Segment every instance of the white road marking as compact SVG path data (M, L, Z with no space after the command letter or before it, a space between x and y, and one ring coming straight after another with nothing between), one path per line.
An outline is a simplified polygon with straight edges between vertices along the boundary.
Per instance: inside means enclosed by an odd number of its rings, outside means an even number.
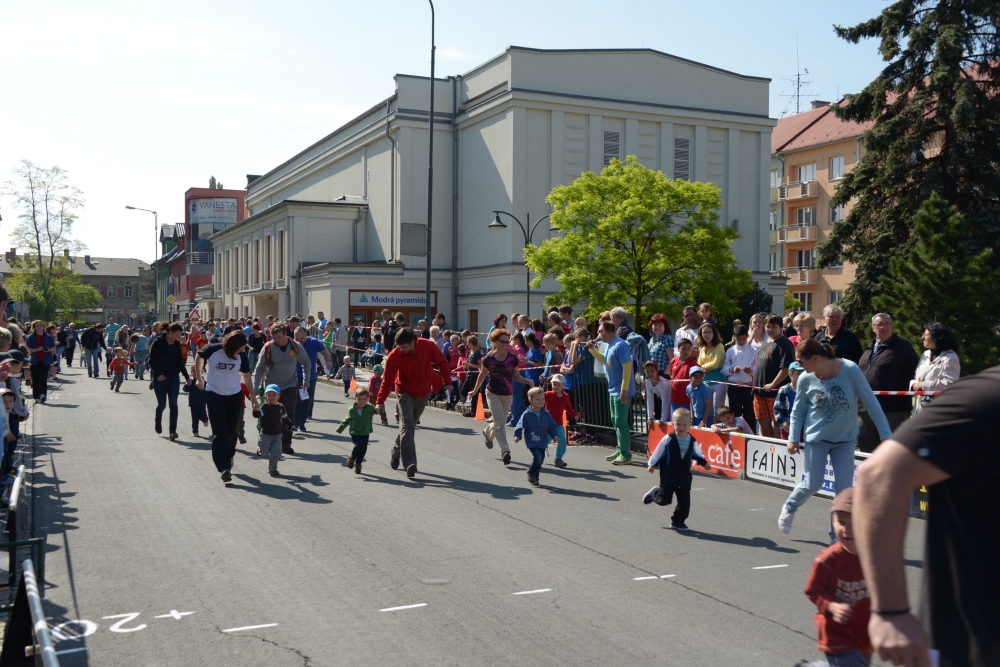
M77 620L70 620L60 624L51 629L51 634L57 641L82 639L95 633L98 628L97 624L85 619L79 619ZM78 626L83 628L82 634L67 634L68 626Z
M146 624L141 624L133 628L123 628L122 626L138 617L141 613L125 613L127 614L114 615L101 617L106 620L110 619L121 618L122 620L112 625L109 629L111 632L124 633L139 631L147 627Z
M74 653L86 651L88 649L85 647L81 647L79 648L67 649L56 652L56 655L61 655Z
M672 578L676 576L677 575L671 574L667 575L661 575L659 578L661 579Z
M650 580L657 579L660 577L654 576L646 576L642 577L638 577L634 578L635 581Z
M751 568L754 570L758 570L771 569L788 567L788 565L786 564L782 564L778 565L764 566L755 567Z
M704 487L701 487L697 488L691 489L695 491L704 490Z
M421 603L417 604L409 605L394 607L392 607L379 610L381 612L388 612L401 610L405 610L423 607L427 606L427 603Z
M751 508L747 511L759 511L765 509L763 508Z
M240 627L222 630L222 632L236 632L264 628L277 626L279 623L271 623L269 624L263 624L259 625L247 626Z
M170 613L163 615L153 617L156 618L166 618L171 617L177 620L181 620L183 616L194 614L196 612L179 612L176 610L171 610Z
M542 593L551 591L552 589L549 588L545 589L539 589L535 590L518 592L512 593L512 595L524 595Z

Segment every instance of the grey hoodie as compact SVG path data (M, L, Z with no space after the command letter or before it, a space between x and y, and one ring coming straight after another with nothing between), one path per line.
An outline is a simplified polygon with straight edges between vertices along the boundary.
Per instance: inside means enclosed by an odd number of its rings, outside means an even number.
M283 390L298 386L297 369L297 364L302 364L304 369L309 369L311 364L308 354L301 345L296 344L293 339L289 336L284 350L272 341L266 343L260 354L254 373L254 388L261 386L263 377L263 384L276 384Z

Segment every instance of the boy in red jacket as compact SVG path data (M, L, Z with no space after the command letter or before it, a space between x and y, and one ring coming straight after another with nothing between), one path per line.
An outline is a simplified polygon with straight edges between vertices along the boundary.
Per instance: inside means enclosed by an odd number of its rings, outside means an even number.
M555 374L550 379L553 389L545 392L545 408L552 416L555 421L558 434L558 441L555 459L553 465L560 468L568 466L563 460L567 447L566 429L563 420L564 411L571 423L575 423L576 415L568 394L564 391L565 383L565 377L560 374Z
M818 648L826 656L826 661L814 662L801 661L797 667L830 665L840 667L869 667L873 650L867 630L870 617L870 598L852 532L852 509L854 489L848 488L839 493L832 504L833 524L838 541L820 553L814 562L804 593L818 608L815 618L818 632Z

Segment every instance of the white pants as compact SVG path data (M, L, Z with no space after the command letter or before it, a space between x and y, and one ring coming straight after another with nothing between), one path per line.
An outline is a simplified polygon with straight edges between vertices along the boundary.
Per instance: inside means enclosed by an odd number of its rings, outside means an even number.
M501 452L506 453L510 451L506 436L506 421L513 397L510 395L502 396L493 394L487 389L486 393L487 403L492 415L492 421L487 424L484 430L485 437L498 442Z

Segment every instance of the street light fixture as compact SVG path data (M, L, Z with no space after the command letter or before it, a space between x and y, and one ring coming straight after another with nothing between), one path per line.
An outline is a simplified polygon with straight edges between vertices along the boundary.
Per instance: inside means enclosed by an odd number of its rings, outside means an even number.
M432 321L431 298L432 256L432 221L433 199L433 139L435 71L435 12L432 0L428 0L431 11L431 42L430 97L428 120L429 145L428 150L428 180L426 242L425 310L425 317L429 328Z
M158 273L155 265L157 258L159 242L158 235L158 215L156 211L127 205L125 208L129 210L135 210L149 212L154 215L154 260L150 267L154 273L154 292L152 302L152 307L150 311L150 316L154 318L158 312L158 305L157 301L158 295Z
M527 248L531 241L534 231L542 221L550 217L551 214L546 214L540 218L532 225L530 219L530 212L526 217L526 221L529 227L524 226L517 217L508 212L495 210L494 212L495 216L493 220L488 226L489 229L500 230L507 229L508 226L501 221L500 214L508 216L516 222L520 228L524 236L524 247ZM525 292L526 298L526 313L530 316L530 272L526 264L526 288ZM558 231L550 227L549 231Z

